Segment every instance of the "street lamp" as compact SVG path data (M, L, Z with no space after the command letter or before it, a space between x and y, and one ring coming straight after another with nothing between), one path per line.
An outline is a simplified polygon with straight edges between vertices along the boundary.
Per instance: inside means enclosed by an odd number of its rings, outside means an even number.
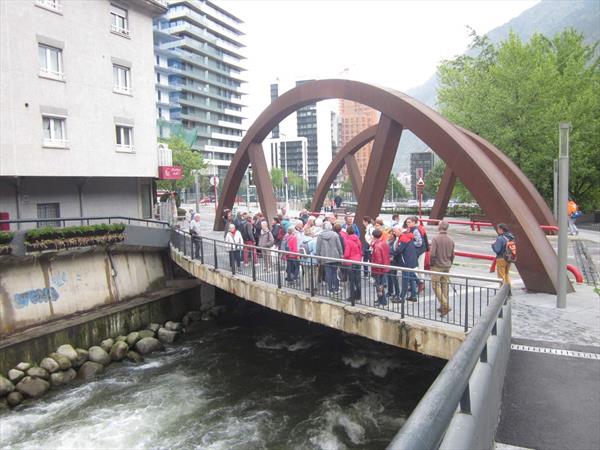
M288 169L287 150L286 141L284 138L283 143L284 150L285 168L284 176L285 190L285 197L286 211L289 211L289 203L288 182ZM281 137L287 138L287 135L283 133L279 133Z
M422 217L422 200L423 192L425 184L422 178L419 178L416 184L416 188L419 199L419 219L423 218Z

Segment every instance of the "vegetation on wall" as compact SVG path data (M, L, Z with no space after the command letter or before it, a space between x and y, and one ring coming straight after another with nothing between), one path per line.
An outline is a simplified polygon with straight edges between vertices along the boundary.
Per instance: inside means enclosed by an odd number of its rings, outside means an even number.
M28 251L39 251L53 249L69 248L102 245L108 245L123 241L125 238L125 224L101 224L97 225L78 226L61 228L47 227L29 230L25 233L25 246Z

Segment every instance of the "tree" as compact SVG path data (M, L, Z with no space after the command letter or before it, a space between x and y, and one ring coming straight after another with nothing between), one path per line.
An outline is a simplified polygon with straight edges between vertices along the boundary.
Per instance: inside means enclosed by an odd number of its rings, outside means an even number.
M345 193L351 193L353 192L352 183L350 178L347 178L343 183L341 187L341 191Z
M406 189L393 174L389 177L387 185L385 196L391 200L398 199L405 199L410 197L410 195Z
M172 152L173 166L181 166L183 169L183 178L179 180L162 180L157 182L158 189L165 189L178 190L190 188L194 185L195 181L192 171L205 168L206 166L200 153L191 149L181 135L172 135L169 139L161 141L167 144Z
M476 56L464 55L442 63L439 69L438 99L442 114L452 121L484 137L506 153L534 184L549 204L552 200L553 159L558 157L558 123L565 121L571 123L570 144L571 169L569 190L572 196L584 207L597 207L600 203L600 97L600 63L594 52L598 43L592 46L585 46L582 35L573 30L565 30L550 39L540 34L533 35L529 42L522 42L514 33L496 47L486 38L473 34L472 48Z
M425 180L424 194L431 198L435 198L440 186L442 177L446 166L443 161L438 161L430 172L426 175ZM472 202L473 198L471 194L460 180L457 179L451 196L461 202Z

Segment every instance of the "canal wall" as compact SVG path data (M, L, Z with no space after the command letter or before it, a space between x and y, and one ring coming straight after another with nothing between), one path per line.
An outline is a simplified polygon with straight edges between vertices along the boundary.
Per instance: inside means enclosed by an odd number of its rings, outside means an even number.
M189 310L206 310L215 304L215 289L195 280L177 280L168 283L169 287L161 288L129 300L107 305L79 314L29 328L23 331L11 334L0 341L0 374L4 374L22 361L38 361L64 344L70 344L74 347L85 349L98 344L104 339L121 335L127 335L130 331L142 329L151 323L163 323L168 320L179 321Z
M132 298L150 290L163 286L170 269L170 263L166 261L164 252L133 249L110 250L95 248L95 249L54 252L15 257L4 257L0 263L0 336L5 336L35 325L102 306L113 304Z

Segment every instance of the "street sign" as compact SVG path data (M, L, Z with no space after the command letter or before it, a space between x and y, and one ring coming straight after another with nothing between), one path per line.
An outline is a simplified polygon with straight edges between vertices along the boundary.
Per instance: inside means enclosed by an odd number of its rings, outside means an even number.
M218 186L219 182L219 178L216 176L212 176L209 181L211 186Z

